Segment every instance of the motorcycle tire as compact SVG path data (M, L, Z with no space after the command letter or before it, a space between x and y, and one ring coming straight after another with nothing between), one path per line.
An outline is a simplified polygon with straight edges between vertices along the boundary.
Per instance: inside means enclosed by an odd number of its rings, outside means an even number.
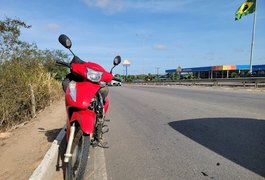
M80 128L78 128L75 134L71 150L72 156L69 161L66 165L65 179L68 180L82 180L85 172L88 160L90 143L90 139L89 135L84 134Z

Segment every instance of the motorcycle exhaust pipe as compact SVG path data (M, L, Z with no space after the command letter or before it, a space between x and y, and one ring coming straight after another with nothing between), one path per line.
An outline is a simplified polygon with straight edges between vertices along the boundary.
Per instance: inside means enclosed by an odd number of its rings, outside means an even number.
M74 139L75 129L75 125L74 122L70 129L70 132L69 139L66 151L67 152L63 155L65 156L64 160L65 164L66 162L67 164L72 156L71 151L72 144Z

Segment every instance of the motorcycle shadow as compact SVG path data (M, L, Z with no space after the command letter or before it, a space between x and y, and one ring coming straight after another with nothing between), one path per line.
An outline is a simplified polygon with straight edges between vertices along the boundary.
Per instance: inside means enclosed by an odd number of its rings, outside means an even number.
M62 129L63 128L57 128L59 129L46 130L45 133L46 138L47 136L47 141L49 142L53 142L56 138L59 133ZM42 128L38 128L41 130L42 130Z
M192 119L170 122L169 125L174 129L187 137L220 155L230 160L239 165L248 169L253 172L265 177L265 145L264 141L265 133L265 120L261 119L237 118L202 118L198 119Z

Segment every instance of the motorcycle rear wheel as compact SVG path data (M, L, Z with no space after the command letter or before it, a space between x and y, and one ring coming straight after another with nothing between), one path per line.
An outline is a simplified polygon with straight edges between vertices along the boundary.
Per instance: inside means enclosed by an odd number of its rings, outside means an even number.
M86 168L88 160L89 151L90 143L90 139L89 135L84 134L80 128L78 128L75 134L71 150L72 156L69 161L66 165L65 179L68 180L79 180L83 179L83 178Z

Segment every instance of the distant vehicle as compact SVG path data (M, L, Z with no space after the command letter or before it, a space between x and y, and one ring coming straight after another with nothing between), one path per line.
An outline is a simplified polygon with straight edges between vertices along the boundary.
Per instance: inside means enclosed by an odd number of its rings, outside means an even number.
M170 80L172 79L168 76L170 75L161 75L157 77L157 80L164 81Z
M188 73L184 72L182 73L181 73L180 77L181 81L182 79L186 80L184 79L190 79L191 77L192 76Z
M121 80L115 78L108 84L111 86L121 86Z
M135 83L142 83L146 81L143 79L133 79L132 82Z
M259 71L253 71L252 75L250 76L255 77L265 77L265 70L261 71L263 70Z

